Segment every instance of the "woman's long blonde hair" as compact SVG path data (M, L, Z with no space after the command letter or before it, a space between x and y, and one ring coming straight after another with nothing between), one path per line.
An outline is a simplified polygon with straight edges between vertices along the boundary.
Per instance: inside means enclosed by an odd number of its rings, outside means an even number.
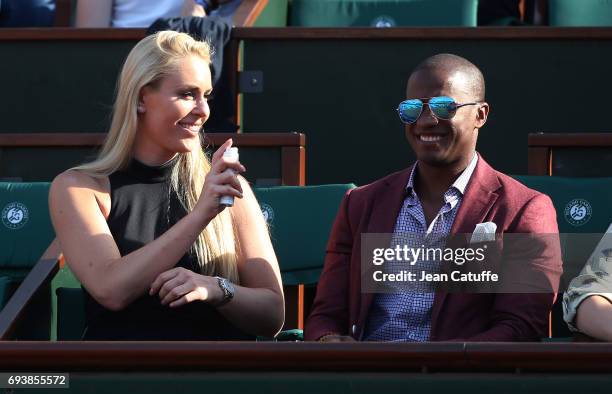
M131 51L124 64L118 81L116 99L113 109L111 127L96 160L74 168L95 177L106 177L118 170L125 169L132 158L132 151L138 123L137 110L140 92L144 86L153 85L166 75L174 72L178 61L189 56L197 56L210 64L211 53L210 46L205 42L197 41L186 34L172 31L162 31L141 40ZM193 251L197 256L202 275L222 276L238 284L237 253L238 248L234 225L230 210L226 209L213 219L199 235L193 246ZM190 152L178 154L179 158L172 170L171 181L172 188L189 213L194 208L199 198L206 174L210 171L211 164L201 148Z

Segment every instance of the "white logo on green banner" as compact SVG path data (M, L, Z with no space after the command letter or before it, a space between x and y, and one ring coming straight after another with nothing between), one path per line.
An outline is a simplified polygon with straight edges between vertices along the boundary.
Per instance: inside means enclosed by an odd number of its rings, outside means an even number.
M1 215L2 219L2 223L8 228L13 230L21 228L28 222L29 217L29 213L27 208L24 204L17 202L13 202L6 205L3 209Z
M273 222L274 218L274 211L271 206L265 203L264 202L261 206L262 213L267 224L271 224Z
M583 225L589 221L592 215L592 209L591 204L587 201L581 198L577 198L570 201L566 206L564 211L564 215L567 222L575 226L579 226Z
M392 17L384 15L382 15L372 20L371 25L372 27L381 28L388 28L397 26L395 21Z

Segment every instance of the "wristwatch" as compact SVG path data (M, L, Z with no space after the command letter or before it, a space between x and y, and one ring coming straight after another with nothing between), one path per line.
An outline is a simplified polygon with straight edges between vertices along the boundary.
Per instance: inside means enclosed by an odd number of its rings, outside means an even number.
M220 277L216 277L218 284L221 289L223 293L223 299L218 303L214 306L219 307L225 305L233 299L235 292L234 284L225 278Z

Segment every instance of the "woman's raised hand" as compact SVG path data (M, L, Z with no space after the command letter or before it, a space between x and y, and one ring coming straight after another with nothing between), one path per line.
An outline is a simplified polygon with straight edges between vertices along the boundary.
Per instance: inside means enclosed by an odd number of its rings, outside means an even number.
M232 146L232 140L228 139L212 156L211 170L206 176L200 197L194 210L202 213L207 221L211 220L225 208L219 204L220 196L229 195L239 198L243 198L242 189L237 174L246 171L245 167L238 161L232 162L223 156L226 149Z

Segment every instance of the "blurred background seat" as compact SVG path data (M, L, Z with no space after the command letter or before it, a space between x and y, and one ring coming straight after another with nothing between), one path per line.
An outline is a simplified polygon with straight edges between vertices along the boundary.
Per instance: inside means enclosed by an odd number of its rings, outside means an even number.
M315 27L338 27L361 26L384 27L407 26L476 26L478 0L292 0L290 7L290 25L294 26Z
M612 26L612 3L608 0L548 0L548 10L549 26Z

